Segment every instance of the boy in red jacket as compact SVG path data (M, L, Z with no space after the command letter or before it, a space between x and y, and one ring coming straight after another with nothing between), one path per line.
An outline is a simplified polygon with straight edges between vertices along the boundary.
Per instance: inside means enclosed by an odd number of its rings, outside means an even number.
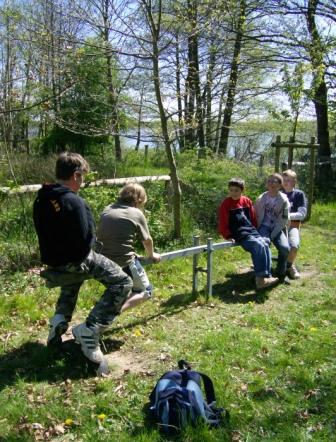
M236 178L232 178L228 184L228 197L224 199L219 208L219 217L218 232L226 239L230 239L243 247L247 251L251 253L255 273L256 287L258 290L266 288L278 282L278 279L271 276L271 253L269 247L269 240L260 236L256 228L256 218L252 202L248 197L242 195L245 187L244 179Z

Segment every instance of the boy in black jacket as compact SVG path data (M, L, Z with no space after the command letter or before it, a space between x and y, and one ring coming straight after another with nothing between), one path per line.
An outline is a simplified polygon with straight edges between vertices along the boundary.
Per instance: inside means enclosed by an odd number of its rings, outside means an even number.
M51 274L61 288L61 292L56 305L55 315L51 318L48 345L52 345L62 342L62 334L66 332L74 310L81 285L85 279L96 279L105 285L106 289L101 298L89 314L85 322L72 329L76 342L80 344L83 352L86 357L99 365L98 374L108 373L108 367L99 345L99 336L120 312L121 308L132 288L132 281L122 270L118 265L92 249L95 243L95 230L94 221L91 211L83 199L77 195L86 174L89 170L89 165L80 154L66 152L59 155L56 164L56 184L44 184L40 190L34 203L33 211L34 223L38 237L42 262L48 266L48 270L45 274L47 278Z

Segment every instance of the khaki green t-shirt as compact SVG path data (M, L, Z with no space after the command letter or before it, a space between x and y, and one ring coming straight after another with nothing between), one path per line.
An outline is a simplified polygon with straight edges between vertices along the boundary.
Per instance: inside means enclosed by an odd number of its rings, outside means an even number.
M98 227L97 236L98 240L103 243L103 248L101 253L122 267L126 266L133 260L135 255L134 246L134 241L137 235L142 241L147 240L150 236L146 219L143 213L137 208L117 203L105 207L101 216Z

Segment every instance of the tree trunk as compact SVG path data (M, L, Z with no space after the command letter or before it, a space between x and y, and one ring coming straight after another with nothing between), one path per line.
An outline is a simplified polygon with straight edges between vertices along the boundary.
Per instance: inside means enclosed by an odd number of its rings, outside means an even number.
M194 57L195 53L195 41L196 37L194 32L196 24L196 18L194 4L192 4L190 0L187 1L187 6L189 25L192 28L188 35L188 71L186 81L185 83L186 87L186 107L185 111L186 115L185 119L186 125L186 148L190 149L195 146L195 126L194 122L195 114L195 102L196 96L195 83L195 73L197 69L196 62Z
M182 103L181 88L181 68L179 54L180 49L179 44L179 36L178 31L175 36L176 38L176 48L175 52L176 58L176 91L178 110L178 133L179 147L181 152L183 152L185 145L185 135L183 125Z
M5 55L5 60L4 64L5 68L4 76L5 82L4 86L3 93L4 108L5 112L3 115L3 134L4 140L8 150L11 152L13 151L14 133L13 125L12 104L13 96L12 98L13 88L13 71L14 67L13 56L13 51L12 44L10 36L10 20L7 14L5 21L6 31L6 40L4 53Z
M112 57L109 50L109 21L108 17L109 7L109 0L104 0L103 8L103 21L104 25L103 30L103 38L105 43L107 72L107 80L109 95L109 100L111 107L111 117L113 136L114 138L115 156L116 161L120 161L122 159L122 155L120 137L120 129L118 109L118 98L116 89L113 84L112 65Z
M213 76L213 72L215 65L215 53L211 44L210 48L210 52L209 63L207 71L205 91L205 105L206 113L205 117L206 123L206 146L213 149L213 144L212 121L212 92Z
M144 91L144 87L142 86L140 93L140 100L138 116L137 138L135 149L135 151L138 151L139 149L141 138L141 125L142 111L143 99Z
M243 33L246 20L245 14L246 8L246 4L245 0L241 0L240 3L239 17L234 48L234 52L232 61L231 66L228 89L226 104L224 111L223 119L220 138L218 151L224 155L227 155L227 151L229 135L231 127L231 123L235 100L237 82L238 80L239 63L239 59L241 48Z
M147 2L146 0L141 0L145 8L149 25L151 30L152 42L152 53L153 75L154 88L159 111L162 133L163 137L170 170L170 173L173 189L174 234L175 238L180 238L181 234L181 190L174 156L169 135L166 112L165 112L162 99L160 80L159 59L159 49L158 44L160 32L161 11L162 5L161 0L159 0L155 11L158 22L157 26L154 21L151 9L151 2Z
M322 191L329 188L332 172L330 160L331 158L331 153L329 133L327 86L325 80L324 50L316 24L315 19L316 10L319 0L309 0L306 18L308 30L310 35L311 41L309 49L310 56L313 69L313 101L315 109L317 126L317 140L319 145L318 152L319 161L325 162L319 168L317 176L317 183Z
M198 41L198 20L197 13L198 15L197 6L197 2L198 1L194 0L192 5L193 9L193 28L194 32L193 32L191 49L192 53L192 58L194 61L194 70L193 75L194 87L196 99L196 112L197 128L198 144L200 149L204 149L205 145L204 129L203 124L203 105L201 93L200 82L199 68Z
M307 14L307 25L311 40L310 51L309 49L312 66L314 70L313 74L314 78L314 95L313 99L317 121L317 128L318 142L320 145L318 153L320 157L330 157L331 153L329 137L328 112L327 88L325 80L325 66L323 62L324 54L321 40L316 25L315 18L316 10L319 0L309 0Z

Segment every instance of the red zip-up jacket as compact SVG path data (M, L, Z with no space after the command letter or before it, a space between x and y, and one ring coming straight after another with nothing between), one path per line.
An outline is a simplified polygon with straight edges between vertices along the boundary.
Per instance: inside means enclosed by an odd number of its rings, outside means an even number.
M235 200L230 197L224 199L219 208L219 213L218 232L226 239L234 239L239 242L249 236L260 236L256 228L257 223L252 201L247 196L241 196L239 200Z

